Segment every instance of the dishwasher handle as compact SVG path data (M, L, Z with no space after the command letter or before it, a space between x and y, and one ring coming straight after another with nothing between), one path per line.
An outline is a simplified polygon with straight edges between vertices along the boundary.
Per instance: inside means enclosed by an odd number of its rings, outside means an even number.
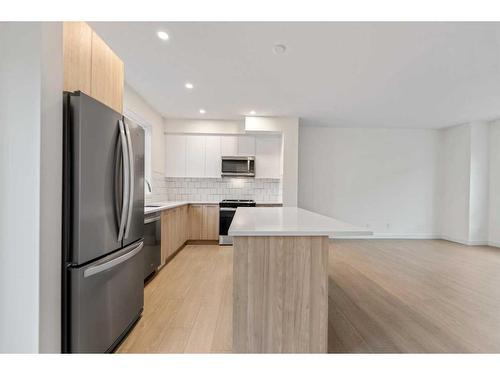
M159 215L152 215L150 216L146 216L144 220L144 224L149 224L160 220L161 218L161 216Z

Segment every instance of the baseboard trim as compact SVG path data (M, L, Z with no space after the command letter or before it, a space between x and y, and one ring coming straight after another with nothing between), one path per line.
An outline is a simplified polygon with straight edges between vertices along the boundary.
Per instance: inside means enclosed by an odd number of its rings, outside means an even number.
M500 248L500 242L493 241L489 241L488 243L488 247L489 246Z
M337 239L368 239L366 240L375 239L425 239L444 240L448 241L462 244L468 246L490 246L500 248L500 242L492 241L487 241L477 240L471 241L463 239L447 236L435 234L407 234L385 233L375 233L371 236L341 236L330 238L334 240Z
M187 245L218 245L218 240L188 240L187 243Z
M474 240L472 241L464 239L447 236L444 235L440 238L449 241L458 243L469 246L486 246L490 244L488 241L484 240Z
M336 236L331 239L441 239L441 236L434 234L407 234L385 233L375 233L370 236Z

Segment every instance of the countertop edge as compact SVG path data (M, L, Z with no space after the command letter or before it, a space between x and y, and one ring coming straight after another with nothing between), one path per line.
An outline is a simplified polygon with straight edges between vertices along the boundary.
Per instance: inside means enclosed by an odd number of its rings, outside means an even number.
M229 230L228 235L234 237L281 237L279 236L288 237L294 236L301 237L301 236L308 237L327 237L330 239L347 239L351 237L370 236L374 235L372 231L312 231L308 231L306 230L302 231L298 230L282 231L275 230L265 231L234 231Z
M162 205L158 207L153 207L145 208L144 213L149 214L158 212L178 207L191 204L210 205L218 205L220 201L173 201L169 202L150 203L150 205ZM282 205L282 202L256 202L256 205Z
M228 235L234 237L328 237L329 239L368 236L373 235L373 232L369 229L353 225L335 218L323 215L297 207L261 208L255 208L243 207L237 209L235 216L228 231Z

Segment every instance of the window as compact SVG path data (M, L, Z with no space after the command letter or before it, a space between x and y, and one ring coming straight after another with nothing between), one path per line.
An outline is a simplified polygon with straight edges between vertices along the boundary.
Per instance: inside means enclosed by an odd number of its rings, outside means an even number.
M125 113L125 117L129 118L140 126L144 129L144 150L145 150L144 154L145 164L144 168L145 172L145 184L144 182L145 195L150 195L151 193L149 190L147 183L148 182L152 185L152 126L136 114L130 111L126 110Z

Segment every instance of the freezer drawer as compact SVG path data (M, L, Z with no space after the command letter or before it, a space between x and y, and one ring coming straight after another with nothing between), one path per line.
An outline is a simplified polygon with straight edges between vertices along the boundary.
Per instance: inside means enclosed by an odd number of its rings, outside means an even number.
M140 316L143 306L143 255L142 250L143 244L141 240L96 262L77 268L69 268L68 275L70 291L69 318L69 352L76 353L102 353L113 350L116 345Z

